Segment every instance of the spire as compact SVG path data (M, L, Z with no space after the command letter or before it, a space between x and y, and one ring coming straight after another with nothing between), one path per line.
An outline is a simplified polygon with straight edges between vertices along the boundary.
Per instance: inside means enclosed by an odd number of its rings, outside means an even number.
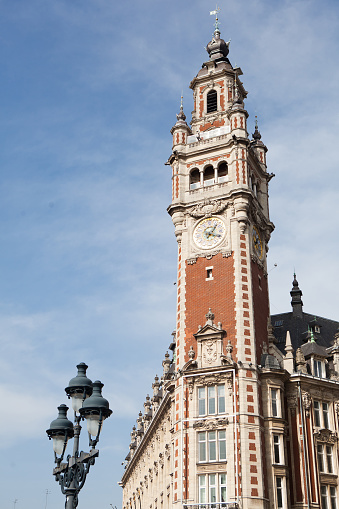
M303 303L301 299L302 293L302 292L299 288L297 278L296 280L296 275L294 272L293 286L291 291L290 294L292 298L291 303L293 311L293 317L300 318L302 318L303 308L302 310L303 304Z
M179 114L176 115L177 119L177 124L180 123L184 122L186 125L186 115L184 114L183 107L183 95L181 95L180 111Z
M258 129L258 123L257 116L255 116L255 131L252 135L252 139L256 141L259 141L261 139L261 135Z
M220 38L219 22L218 17L218 12L220 12L220 8L216 6L216 10L210 11L210 15L216 15L215 26L214 33L212 39L208 44L206 48L211 60L225 60L229 52L229 47L230 41L226 43L223 39Z

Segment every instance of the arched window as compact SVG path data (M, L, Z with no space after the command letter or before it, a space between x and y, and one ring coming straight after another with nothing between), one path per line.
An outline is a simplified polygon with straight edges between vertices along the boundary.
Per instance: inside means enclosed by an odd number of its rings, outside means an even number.
M214 169L212 165L208 165L204 170L204 186L206 186L213 185L215 182L215 177L214 179L215 174Z
M211 113L212 112L217 111L217 91L213 89L207 93L207 113Z
M192 190L196 189L200 187L200 173L198 168L195 168L191 171L190 176L190 190Z
M218 183L228 182L228 166L226 162L224 161L218 165Z

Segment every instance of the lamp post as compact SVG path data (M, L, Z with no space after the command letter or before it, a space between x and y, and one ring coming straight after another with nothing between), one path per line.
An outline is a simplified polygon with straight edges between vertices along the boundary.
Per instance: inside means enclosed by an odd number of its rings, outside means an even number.
M66 394L72 401L72 407L74 411L74 425L67 417L68 406L61 404L58 408L59 413L57 418L51 422L50 427L46 432L49 438L53 440L53 447L56 466L53 471L56 480L60 484L62 493L66 495L65 509L75 509L78 504L78 494L84 484L91 465L95 464L95 458L99 456L99 451L95 448L98 442L104 420L113 413L109 408L109 403L101 394L103 384L99 381L92 382L86 375L87 365L81 362L77 367L78 371L77 376L71 379L65 390ZM81 430L80 421L86 418L90 449L89 453L79 452L79 442ZM73 454L67 456L67 463L62 463L66 449L68 440L74 437Z

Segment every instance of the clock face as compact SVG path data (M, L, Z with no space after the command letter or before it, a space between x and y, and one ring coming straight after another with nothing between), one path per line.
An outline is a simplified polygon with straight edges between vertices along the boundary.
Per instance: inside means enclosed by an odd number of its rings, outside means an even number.
M255 226L254 228L253 226L253 232L252 236L253 242L253 249L256 254L259 258L262 258L263 252L263 245L258 231Z
M220 218L216 217L209 217L200 221L195 227L193 234L193 239L196 245L200 248L206 249L213 248L220 244L224 240L226 232L226 228L224 222Z

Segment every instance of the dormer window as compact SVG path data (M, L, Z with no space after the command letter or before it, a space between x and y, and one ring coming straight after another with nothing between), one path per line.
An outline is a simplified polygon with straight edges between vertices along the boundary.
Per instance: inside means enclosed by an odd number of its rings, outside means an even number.
M216 90L212 90L208 92L207 97L207 113L211 113L212 112L217 111L217 92Z
M319 360L315 359L313 359L313 375L320 378L324 378L324 369L323 362Z

